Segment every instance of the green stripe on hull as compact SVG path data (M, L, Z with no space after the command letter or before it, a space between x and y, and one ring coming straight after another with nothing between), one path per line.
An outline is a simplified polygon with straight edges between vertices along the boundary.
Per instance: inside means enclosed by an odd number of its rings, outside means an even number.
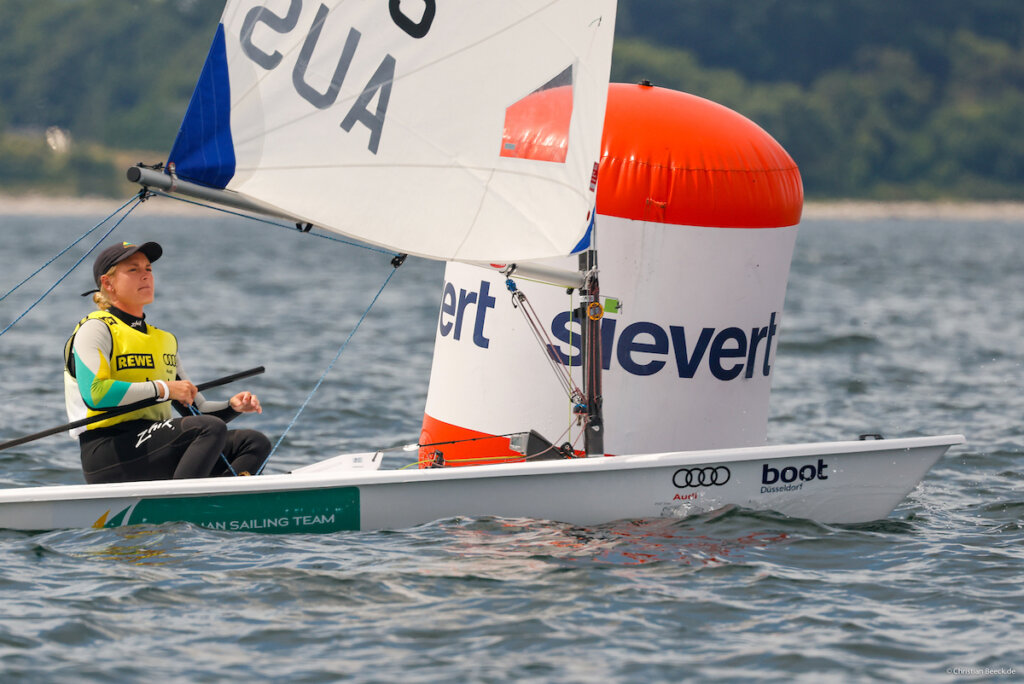
M359 530L360 516L360 498L358 486L311 490L145 499L140 500L136 505L120 512L102 526L109 527L138 524L160 524L170 522L189 522L208 529L270 533L318 533Z

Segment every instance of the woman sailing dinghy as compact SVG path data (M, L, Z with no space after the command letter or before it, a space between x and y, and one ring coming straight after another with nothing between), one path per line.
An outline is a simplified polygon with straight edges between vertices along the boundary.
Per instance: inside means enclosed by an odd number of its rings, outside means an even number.
M156 297L152 265L164 252L158 243L148 242L138 245L122 242L106 247L94 261L93 274L97 289L83 294L92 294L98 310L81 320L65 346L65 398L70 421L102 415L104 411L155 398L161 402L71 431L79 436L82 466L87 484L149 480L194 478L215 475L256 473L270 454L270 441L255 430L226 430L226 422L243 413L262 413L259 399L249 391L238 392L228 401L208 401L200 394L179 363L177 337L146 322L144 308ZM171 400L182 411L183 417L171 419Z
M182 126L164 167L129 169L129 179L155 191L179 193L328 230L386 249L463 264L517 264L520 276L539 259L567 257L585 247L601 165L614 160L627 170L657 169L635 154L603 155L602 148L615 15L614 0L520 0L504 4L466 0L376 3L228 0ZM289 473L253 478L197 479L0 490L0 527L29 530L186 522L213 529L279 532L324 532L406 527L455 516L533 517L586 525L616 520L687 515L736 505L833 523L873 521L889 514L960 435L869 441L715 447L648 447L637 439L652 422L638 419L632 433L608 420L600 431L618 456L579 458L455 468L379 471L381 453L337 456ZM767 355L777 318L767 317L739 327L730 321L692 324L687 342L683 320L620 329L614 358L651 371L656 379L704 372L703 359L721 376L752 370L768 375ZM503 140L503 132L524 104L551 85L567 88L569 106L557 116L558 150ZM441 326L450 325L452 340L492 351L500 339L483 333L491 301L478 276L479 290L460 284L443 303ZM643 211L668 214L674 209L643 176L651 189L641 197ZM526 411L539 404L533 391L521 394L520 430L534 427ZM716 198L716 174L699 172L709 180L701 197ZM602 253L602 268L610 275L617 257L615 248ZM458 392L455 397L491 413L488 403ZM622 394L604 384L605 407ZM570 282L582 282L591 267L582 264ZM590 350L592 369L600 371L602 354ZM743 259L755 277L761 259ZM607 219L597 211L597 230L607 229ZM637 336L651 330L664 344ZM598 346L605 331L588 339ZM636 131L635 118L623 130Z

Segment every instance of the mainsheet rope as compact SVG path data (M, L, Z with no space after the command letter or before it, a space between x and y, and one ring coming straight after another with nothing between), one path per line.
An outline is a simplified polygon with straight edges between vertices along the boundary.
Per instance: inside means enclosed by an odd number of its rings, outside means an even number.
M322 374L289 424L280 436L265 460L255 474L259 476L290 430L295 424L306 407L346 348L358 329L361 325L385 288L389 283L404 259L403 255L396 255L392 262L393 268L352 330Z
M134 200L134 204L128 210L110 229L31 305L0 332L0 337L9 330L23 318L47 296L62 282L118 227L144 199L141 192ZM128 205L132 203L132 199L103 220L54 257L49 262L9 291L4 297L5 298L25 282L30 279L66 251L79 242L85 237L115 216Z
M363 322L399 267L404 261L404 255L399 255L392 251L329 235L311 232L309 228L298 228L301 232L308 235L392 256L392 264L393 268L378 291L312 389L255 474L260 475L288 433L295 424ZM255 221L294 232L297 227L288 226L275 221L209 204L161 192L150 190L150 193L189 204L206 208L230 215Z
M230 462L227 458L225 454L221 450L220 457L226 465L232 476L238 476L238 474L233 467ZM188 408L192 416L199 416L203 415L193 404L189 404Z

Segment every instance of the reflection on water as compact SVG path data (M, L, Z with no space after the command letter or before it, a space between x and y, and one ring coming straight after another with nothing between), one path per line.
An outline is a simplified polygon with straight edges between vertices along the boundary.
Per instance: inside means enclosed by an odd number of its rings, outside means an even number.
M703 529L724 511L716 511L687 520L659 519L621 521L589 528L535 520L478 520L469 525L452 528L447 548L459 558L458 568L463 572L498 577L522 568L546 569L552 564L563 567L579 567L591 565L627 566L663 562L695 568L745 562L749 560L747 552L785 541L790 537L786 532L753 531L737 536L713 536Z
M104 543L101 547L79 552L80 556L101 560L108 560L143 565L160 565L184 561L191 557L191 553L180 555L174 545L175 539L162 530L148 528L144 526L132 526L127 528L116 528L112 530L119 538L118 542L108 544Z

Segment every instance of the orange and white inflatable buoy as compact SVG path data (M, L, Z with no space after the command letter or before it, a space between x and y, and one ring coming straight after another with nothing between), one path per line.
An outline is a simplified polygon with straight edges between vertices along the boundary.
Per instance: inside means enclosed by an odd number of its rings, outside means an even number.
M602 294L611 298L601 312L605 448L610 455L758 445L765 441L771 378L789 268L804 197L797 164L769 134L745 117L725 107L692 95L646 85L613 84L609 90L598 177L596 231ZM552 442L582 448L572 409L535 340L508 298L503 276L491 270L451 262L446 268L431 377L420 443L421 467L437 461L452 466L523 459L501 435L534 430ZM530 163L557 163L567 155L565 108L571 112L571 92L564 88L537 94L534 102L519 102L506 116L503 154ZM569 309L580 305L560 288L518 280L554 342L550 355L579 375L581 326ZM575 270L576 257L548 261L544 264Z

